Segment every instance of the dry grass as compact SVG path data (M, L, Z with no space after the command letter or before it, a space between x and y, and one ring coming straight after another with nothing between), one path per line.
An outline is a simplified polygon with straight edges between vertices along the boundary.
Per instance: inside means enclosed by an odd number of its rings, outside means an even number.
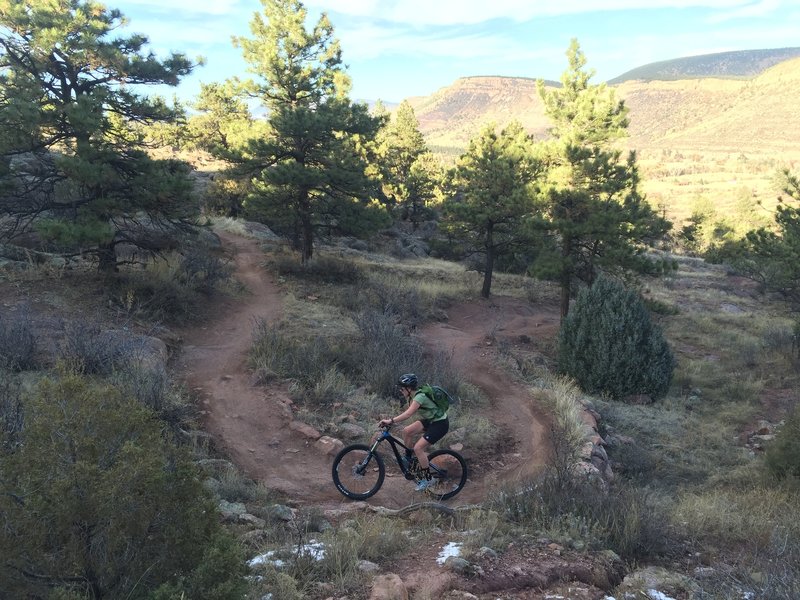
M552 418L550 437L553 447L553 466L559 479L569 477L575 463L579 461L581 450L591 432L580 416L584 406L582 402L583 394L574 382L568 378L545 375L537 381L537 387L532 389L533 396L541 406L545 408Z

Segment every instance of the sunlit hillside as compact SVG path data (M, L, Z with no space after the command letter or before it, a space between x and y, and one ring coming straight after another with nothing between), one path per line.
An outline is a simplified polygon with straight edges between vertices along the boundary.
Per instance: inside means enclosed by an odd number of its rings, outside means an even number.
M687 218L701 198L707 200L722 214L729 212L737 202L749 194L753 201L769 205L777 195L772 181L777 170L784 167L795 169L800 162L800 119L797 115L796 93L800 86L800 59L792 59L772 67L753 79L687 79L676 81L627 81L613 88L630 109L629 148L638 151L643 175L643 187L652 203L661 207L677 222ZM462 151L484 124L494 122L501 125L517 118L535 137L546 137L549 124L533 79L492 77L463 78L427 97L410 98L422 128L432 149L452 158Z

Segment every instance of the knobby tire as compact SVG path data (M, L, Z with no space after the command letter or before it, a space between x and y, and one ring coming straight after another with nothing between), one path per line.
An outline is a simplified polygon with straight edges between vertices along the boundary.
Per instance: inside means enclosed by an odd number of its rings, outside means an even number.
M369 498L379 491L384 481L386 469L382 457L376 453L371 453L370 447L364 444L353 444L342 449L334 459L332 467L332 478L337 489L346 497L357 500L363 500Z
M466 463L462 456L453 450L441 449L431 453L428 458L436 485L426 490L431 495L441 500L450 499L462 490L466 482L468 473Z

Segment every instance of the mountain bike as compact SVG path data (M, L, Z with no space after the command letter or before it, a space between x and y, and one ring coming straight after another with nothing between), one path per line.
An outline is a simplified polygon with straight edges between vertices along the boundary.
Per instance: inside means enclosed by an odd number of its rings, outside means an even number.
M371 446L364 444L353 444L342 449L335 458L332 467L332 475L335 486L342 494L351 499L362 500L369 498L379 491L384 481L386 470L384 459L377 451L378 446L384 441L389 443L395 460L406 479L419 482L421 475L415 456L408 465L401 457L401 451L411 450L398 439L389 433L389 426L382 427ZM454 496L464 487L467 477L467 467L464 458L455 451L448 449L441 449L429 453L430 470L434 484L424 491L438 500L445 500Z

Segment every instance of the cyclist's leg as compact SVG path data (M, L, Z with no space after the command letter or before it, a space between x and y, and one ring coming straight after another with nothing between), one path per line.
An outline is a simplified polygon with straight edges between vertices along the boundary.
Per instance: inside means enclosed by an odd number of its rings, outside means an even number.
M425 431L422 421L416 421L403 428L402 434L403 442L408 449L414 449L414 439Z
M418 441L413 446L415 455L417 457L420 468L424 470L429 468L429 464L428 457L426 452L427 448L431 445L424 437L420 437Z
M449 422L447 418L429 423L425 428L425 432L422 437L418 440L414 447L415 453L418 458L420 466L423 470L429 468L429 463L426 451L428 447L441 439L449 431Z

